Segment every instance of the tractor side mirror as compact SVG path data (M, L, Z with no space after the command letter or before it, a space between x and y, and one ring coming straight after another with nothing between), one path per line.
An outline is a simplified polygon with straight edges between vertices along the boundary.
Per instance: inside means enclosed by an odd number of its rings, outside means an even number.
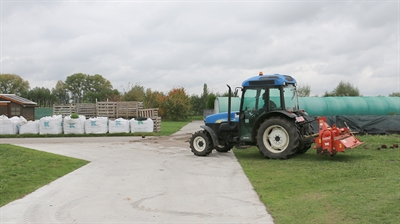
M237 97L238 95L238 91L242 89L241 87L236 87L234 93L234 97Z

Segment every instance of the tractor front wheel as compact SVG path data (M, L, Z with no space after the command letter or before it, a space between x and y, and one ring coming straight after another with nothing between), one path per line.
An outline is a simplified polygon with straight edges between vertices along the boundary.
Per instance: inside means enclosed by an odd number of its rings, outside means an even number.
M299 144L299 136L297 132L297 128L292 123L289 119L278 117L272 117L263 122L258 130L257 139L257 144L259 149L261 153L265 158L274 159L286 159L295 153L297 148Z
M190 146L191 150L195 155L200 156L205 156L209 155L212 151L213 147L212 146L211 140L209 134L204 130L203 130L195 133L194 133L190 139Z

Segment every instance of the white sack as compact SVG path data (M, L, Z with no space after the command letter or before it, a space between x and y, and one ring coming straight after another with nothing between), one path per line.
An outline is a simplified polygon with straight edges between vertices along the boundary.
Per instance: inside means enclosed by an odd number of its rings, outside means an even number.
M85 121L85 133L90 134L90 133L99 134L107 133L108 131L108 117L99 117L95 118L90 118Z
M75 119L71 118L70 114L69 116L64 117L63 126L64 134L82 134L86 133L84 131L86 117L83 115L79 115L79 117Z
M7 116L3 115L1 115L0 118L0 134L17 134L18 132L18 125L12 122Z
M131 131L132 133L137 132L153 132L154 128L154 123L152 119L148 118L145 120L137 120L134 118L130 120Z
M60 115L53 115L52 117L48 116L44 117L39 120L39 133L42 134L62 134L62 116Z
M19 134L38 134L39 132L39 121L26 121L28 122L20 126Z
M17 117L19 116L14 116L10 118L10 122L11 121L14 123L19 125L17 126L20 126L27 123L27 121L23 116Z
M130 125L128 120L121 118L119 118L113 121L110 120L109 123L109 133L129 133L130 129Z

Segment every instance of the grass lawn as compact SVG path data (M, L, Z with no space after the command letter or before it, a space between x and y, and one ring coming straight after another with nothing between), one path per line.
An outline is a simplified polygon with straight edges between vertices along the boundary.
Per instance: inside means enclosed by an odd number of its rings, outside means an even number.
M48 153L7 144L0 144L0 207L16 199L21 198L37 189L74 170L88 163L87 161Z
M266 206L273 217L276 224L285 223L398 223L400 219L400 148L376 150L383 144L390 146L396 143L400 143L400 135L392 135L390 136L362 136L358 138L366 143L354 149L347 149L345 153L339 153L333 158L316 154L314 149L310 149L307 153L293 157L287 160L267 160L263 158L256 147L243 150L234 150L235 154L261 200Z

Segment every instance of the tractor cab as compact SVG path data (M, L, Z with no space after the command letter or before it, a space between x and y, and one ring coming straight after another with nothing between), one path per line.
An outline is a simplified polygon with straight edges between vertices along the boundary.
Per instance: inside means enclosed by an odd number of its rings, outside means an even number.
M261 121L275 114L284 113L285 115L293 113L295 111L299 111L298 98L296 88L296 80L290 76L277 74L271 75L262 75L262 72L259 76L253 77L243 82L240 112L239 120L239 135L240 141L246 142L250 142L254 141L254 127L260 124Z

